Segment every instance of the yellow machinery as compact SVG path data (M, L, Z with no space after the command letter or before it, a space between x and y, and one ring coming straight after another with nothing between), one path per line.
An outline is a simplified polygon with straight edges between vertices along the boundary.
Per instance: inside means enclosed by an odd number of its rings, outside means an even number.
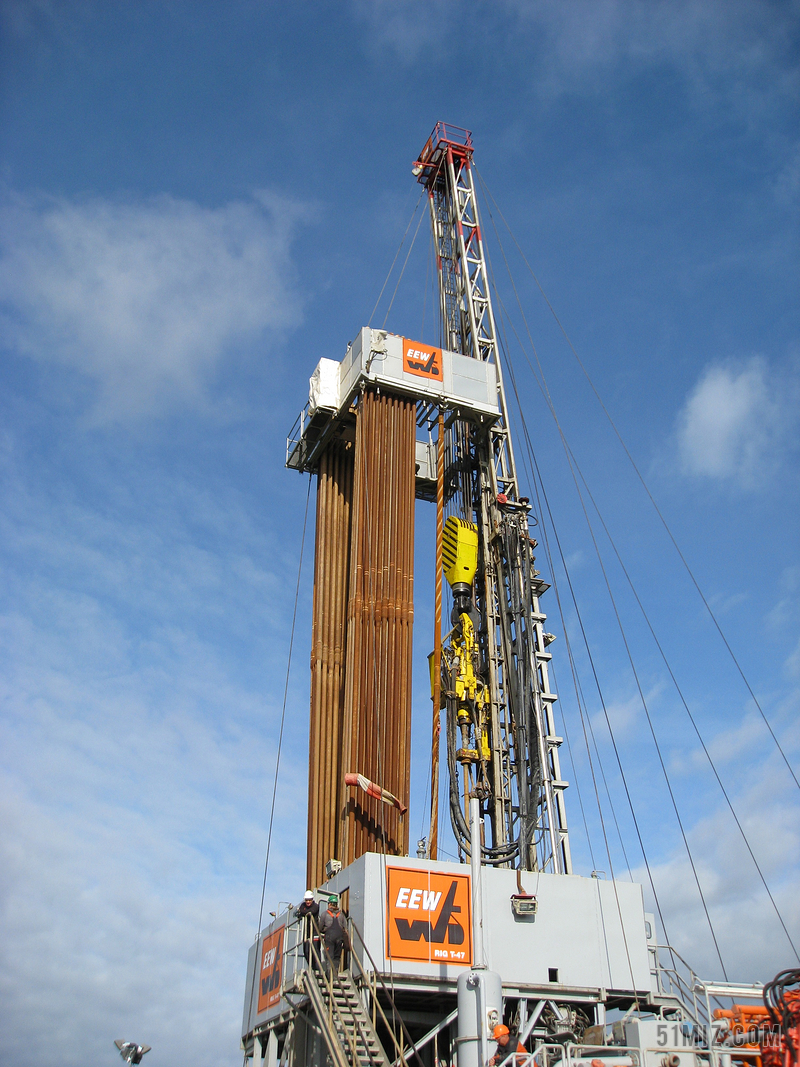
M443 650L444 660L449 677L445 697L455 701L456 721L459 729L461 745L456 752L456 759L460 764L487 763L490 758L489 735L489 694L486 686L479 676L479 652L474 623L471 617L472 603L472 586L478 566L478 533L476 524L451 515L445 522L443 533L443 572L453 592L454 604L452 615L453 628L449 644Z
M471 587L478 567L478 532L475 524L451 515L444 524L442 548L443 552L443 569L445 577L455 593L455 586L462 583Z

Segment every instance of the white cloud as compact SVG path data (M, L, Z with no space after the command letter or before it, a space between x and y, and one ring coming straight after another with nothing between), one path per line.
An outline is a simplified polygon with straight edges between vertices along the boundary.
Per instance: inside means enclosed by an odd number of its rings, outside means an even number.
M413 62L425 48L441 39L445 34L445 27L451 25L453 0L372 0L353 0L353 6L356 13L368 26L372 40L382 47L389 47L405 62Z
M648 730L643 717L644 710L641 696L637 690L627 698L612 700L607 703L606 710L615 737L619 740L630 735L634 727L638 730ZM663 682L657 682L643 695L652 717L664 687ZM592 725L599 736L605 737L607 730L605 713L601 710L592 715Z
M800 143L796 143L787 157L786 163L780 171L775 182L775 194L778 202L788 207L796 209L800 204Z
M783 447L787 416L765 360L754 358L743 364L728 363L709 366L686 401L677 419L677 441L682 468L685 474L722 479L731 479L746 487L753 487L765 481L774 470Z
M722 96L753 123L774 99L792 99L798 88L798 62L791 46L795 17L791 4L783 10L754 0L734 0L720 5L701 0L549 0L516 0L468 5L449 0L352 0L355 12L368 29L371 42L393 49L401 60L412 63L426 47L462 49L465 38L502 48L512 38L516 49L525 41L536 54L534 85L538 92L553 95L597 90L601 80L605 89L609 67L621 63L637 66L659 64L671 65L708 104L709 97Z
M525 21L536 24L548 35L546 43L549 49L555 49L564 63L574 66L612 62L623 57L634 59L690 59L711 69L718 67L743 70L762 65L773 52L783 52L789 60L792 52L781 38L781 29L789 25L792 16L763 8L756 0L737 0L724 4L710 4L701 0L582 0L566 5L544 0L505 0L505 6Z
M42 363L61 364L93 380L98 390L94 416L97 421L113 421L161 410L177 401L202 405L207 384L224 359L240 345L286 329L298 321L300 306L290 254L292 236L304 212L299 206L262 191L251 200L210 208L164 196L141 203L99 199L76 202L53 198L11 198L2 209L3 246L0 261L0 299L4 305L1 332L7 346Z
M0 539L8 596L0 617L0 805L0 1061L19 1067L56 1061L70 1067L118 1060L112 1040L125 1036L150 1043L150 1067L190 1062L186 1035L205 1064L241 1064L238 1047L246 955L257 921L277 730L291 596L285 593L285 572L296 568L297 544L286 546L267 518L261 527L233 491L193 490L178 477L153 475L145 486L128 478L124 505L115 513L112 488L100 506L75 503L63 486L51 493L8 468ZM304 889L302 828L306 785L302 727L305 699L301 675L295 674L288 713L298 725L283 754L266 910Z
M727 806L719 805L689 830L688 837L710 915L730 980L738 981L766 981L793 961L792 950ZM800 809L795 799L795 788L778 759L773 757L751 766L732 798L744 830L795 945L800 947L800 899L796 891L800 845ZM651 868L672 944L702 977L723 978L687 855L681 848ZM633 871L635 880L642 882L649 897L646 871L642 868Z
M787 659L785 665L785 669L788 675L793 678L800 678L800 639L799 639L793 651Z

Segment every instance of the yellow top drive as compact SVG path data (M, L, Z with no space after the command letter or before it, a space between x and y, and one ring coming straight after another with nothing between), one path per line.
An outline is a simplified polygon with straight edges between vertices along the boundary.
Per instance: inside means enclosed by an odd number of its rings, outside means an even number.
M443 572L451 587L458 583L472 584L476 573L478 561L478 534L476 525L456 516L451 516L445 522L443 532Z

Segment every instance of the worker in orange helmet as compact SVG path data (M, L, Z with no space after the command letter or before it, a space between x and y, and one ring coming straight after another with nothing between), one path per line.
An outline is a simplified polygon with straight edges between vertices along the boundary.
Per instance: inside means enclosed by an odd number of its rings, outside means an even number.
M525 1062L528 1057L528 1052L516 1036L512 1037L508 1027L504 1024L499 1024L494 1027L493 1036L497 1043L496 1053L488 1061L489 1067L493 1067L505 1060L513 1051L517 1052L511 1063L518 1067ZM513 1048L516 1042L516 1049Z

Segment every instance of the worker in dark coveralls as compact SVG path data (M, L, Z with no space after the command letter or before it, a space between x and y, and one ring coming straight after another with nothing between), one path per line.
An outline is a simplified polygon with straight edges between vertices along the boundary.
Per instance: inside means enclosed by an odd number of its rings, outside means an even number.
M509 1062L513 1065L522 1065L528 1057L527 1051L519 1041L516 1034L512 1035L508 1027L503 1024L499 1024L494 1027L493 1036L497 1043L496 1053L488 1060L489 1067L494 1067L506 1059L511 1053L516 1051L517 1055Z
M349 937L344 916L339 911L338 896L332 895L328 899L328 908L322 915L319 923L325 950L325 969L327 974L332 965L334 977L339 974L343 948L350 948Z
M319 903L315 900L313 891L309 889L304 895L304 899L297 909L296 914L301 923L301 934L303 941L303 949L306 965L309 961L311 944L313 941L317 956L320 956L320 935L318 922L319 914Z

